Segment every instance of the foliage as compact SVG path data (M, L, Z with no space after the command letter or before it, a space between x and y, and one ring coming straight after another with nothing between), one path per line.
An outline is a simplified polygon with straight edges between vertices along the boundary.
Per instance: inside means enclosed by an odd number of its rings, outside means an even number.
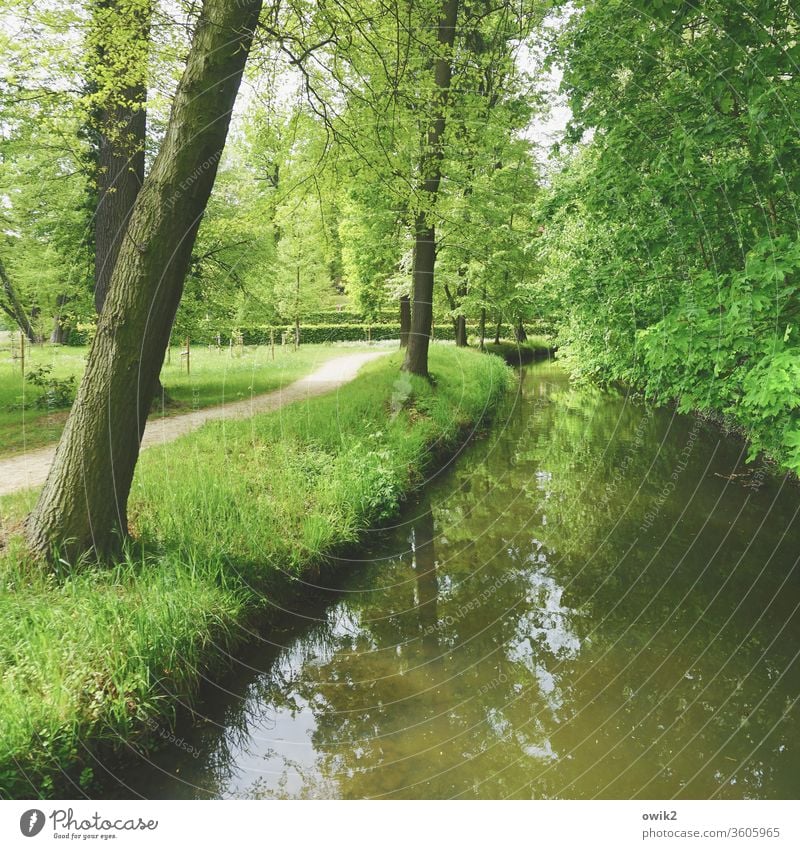
M67 408L71 405L75 397L76 379L74 374L62 379L51 375L52 367L48 365L39 365L26 374L26 380L41 390L41 394L34 401L36 408L49 410Z
M560 350L576 377L627 381L658 400L678 399L682 409L702 408L743 428L751 438L751 455L764 449L794 471L800 471L796 413L796 282L798 271L796 211L800 189L800 140L791 128L800 104L800 80L796 72L798 27L790 2L731 3L717 0L701 4L641 0L632 6L615 0L590 0L577 5L552 60L561 63L573 120L560 171L538 205L544 232L538 244L544 271L536 284L558 323Z

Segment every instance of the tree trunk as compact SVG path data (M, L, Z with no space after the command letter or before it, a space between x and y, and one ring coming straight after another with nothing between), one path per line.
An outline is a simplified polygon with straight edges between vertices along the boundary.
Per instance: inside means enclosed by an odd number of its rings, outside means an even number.
M300 267L297 265L296 272L296 289L295 312L294 346L296 350L300 344L300 304L301 276Z
M211 191L228 130L230 118L261 7L261 0L205 0L180 85L177 89L164 141L137 199L120 249L81 384L40 497L26 524L27 540L34 551L47 557L57 552L71 558L92 550L100 557L114 550L121 536L127 533L127 501L154 387L164 356L196 234Z
M68 328L62 318L61 311L64 306L68 303L69 298L66 294L62 294L56 297L56 306L58 311L54 317L50 340L54 344L64 344L68 335Z
M399 297L400 325L400 348L407 348L408 342L411 324L411 307L410 300L408 295L404 295Z
M14 286L7 274L4 264L0 258L0 282L4 298L0 303L0 307L17 325L32 344L38 340Z
M96 6L91 39L93 50L89 72L101 100L92 121L96 131L97 163L96 173L97 205L94 221L95 253L95 304L98 314L102 311L108 288L132 210L144 179L146 124L146 59L152 9L149 0L137 0L123 4L120 0L100 0ZM97 82L108 79L109 74L116 74L122 81L117 89L113 83ZM120 36L124 32L127 50L119 50Z
M468 343L467 338L466 323L466 319L464 315L458 315L456 321L455 343L457 347L467 347Z
M514 328L515 336L515 340L519 343L523 343L527 341L527 335L523 323L520 318Z
M146 131L147 62L152 6L151 0L139 0L123 3L118 0L100 0L96 3L90 40L92 49L88 74L93 87L100 90L101 103L95 111L91 121L96 141L96 162L95 177L97 204L94 216L94 297L97 314L102 311L112 274L133 207L144 179ZM154 384L154 397L162 407L168 397L157 374ZM117 88L113 82L107 83L110 69L122 82ZM119 49L121 32L126 36L125 51Z
M495 345L499 345L500 341L501 332L502 326L502 318L497 321L494 343Z
M415 374L428 377L428 352L432 329L432 315L433 283L435 263L435 228L426 224L424 215L419 215L417 219L412 277L412 301L411 324L403 369Z
M453 320L454 334L455 343L457 347L467 347L466 317L462 314L457 314ZM457 296L453 296L448 286L445 284L444 289L451 311L456 312L459 308L463 298L467 293L466 285L462 281L457 290Z
M486 321L487 315L485 306L482 306L480 314L479 325L479 347L481 351L485 351L485 341ZM485 304L486 295L485 286L482 295L483 303Z
M434 214L433 209L439 190L443 152L443 141L446 124L446 110L452 74L450 53L454 42L460 0L443 0L437 32L439 51L434 63L434 79L437 92L430 109L432 119L427 131L425 151L421 160L422 196L426 198L426 208L415 216L415 239L412 281L412 321L403 369L412 373L428 377L428 350L431 336L435 265L436 255Z

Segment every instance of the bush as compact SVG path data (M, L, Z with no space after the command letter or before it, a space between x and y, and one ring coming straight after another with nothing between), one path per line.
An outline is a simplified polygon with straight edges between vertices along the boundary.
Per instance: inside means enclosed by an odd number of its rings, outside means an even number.
M41 365L30 371L26 376L27 381L42 390L42 394L34 402L36 407L40 409L62 409L70 407L75 397L76 379L74 375L61 379L56 378L51 376L52 367L48 365Z

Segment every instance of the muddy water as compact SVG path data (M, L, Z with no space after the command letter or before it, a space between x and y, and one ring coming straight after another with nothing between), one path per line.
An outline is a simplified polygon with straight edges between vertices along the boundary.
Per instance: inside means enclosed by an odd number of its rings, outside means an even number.
M800 488L755 466L745 466L742 443L697 420L646 407L618 395L570 387L557 367L542 363L521 371L519 392L494 430L437 473L393 528L371 535L356 559L342 562L266 635L254 635L228 675L205 687L195 723L184 722L157 752L109 776L105 795L175 798L237 797L576 798L797 798L800 790L798 700L800 693L800 584L798 577Z

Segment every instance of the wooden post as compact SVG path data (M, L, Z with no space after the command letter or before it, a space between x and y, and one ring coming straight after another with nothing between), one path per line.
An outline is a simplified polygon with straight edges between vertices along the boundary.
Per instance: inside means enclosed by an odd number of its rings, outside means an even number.
M272 327L270 330L270 342L271 354L271 358L273 361L275 357L274 340L274 330Z
M190 339L187 335L185 342L186 346L185 350L181 354L181 359L186 358L186 372L188 376L190 373Z

